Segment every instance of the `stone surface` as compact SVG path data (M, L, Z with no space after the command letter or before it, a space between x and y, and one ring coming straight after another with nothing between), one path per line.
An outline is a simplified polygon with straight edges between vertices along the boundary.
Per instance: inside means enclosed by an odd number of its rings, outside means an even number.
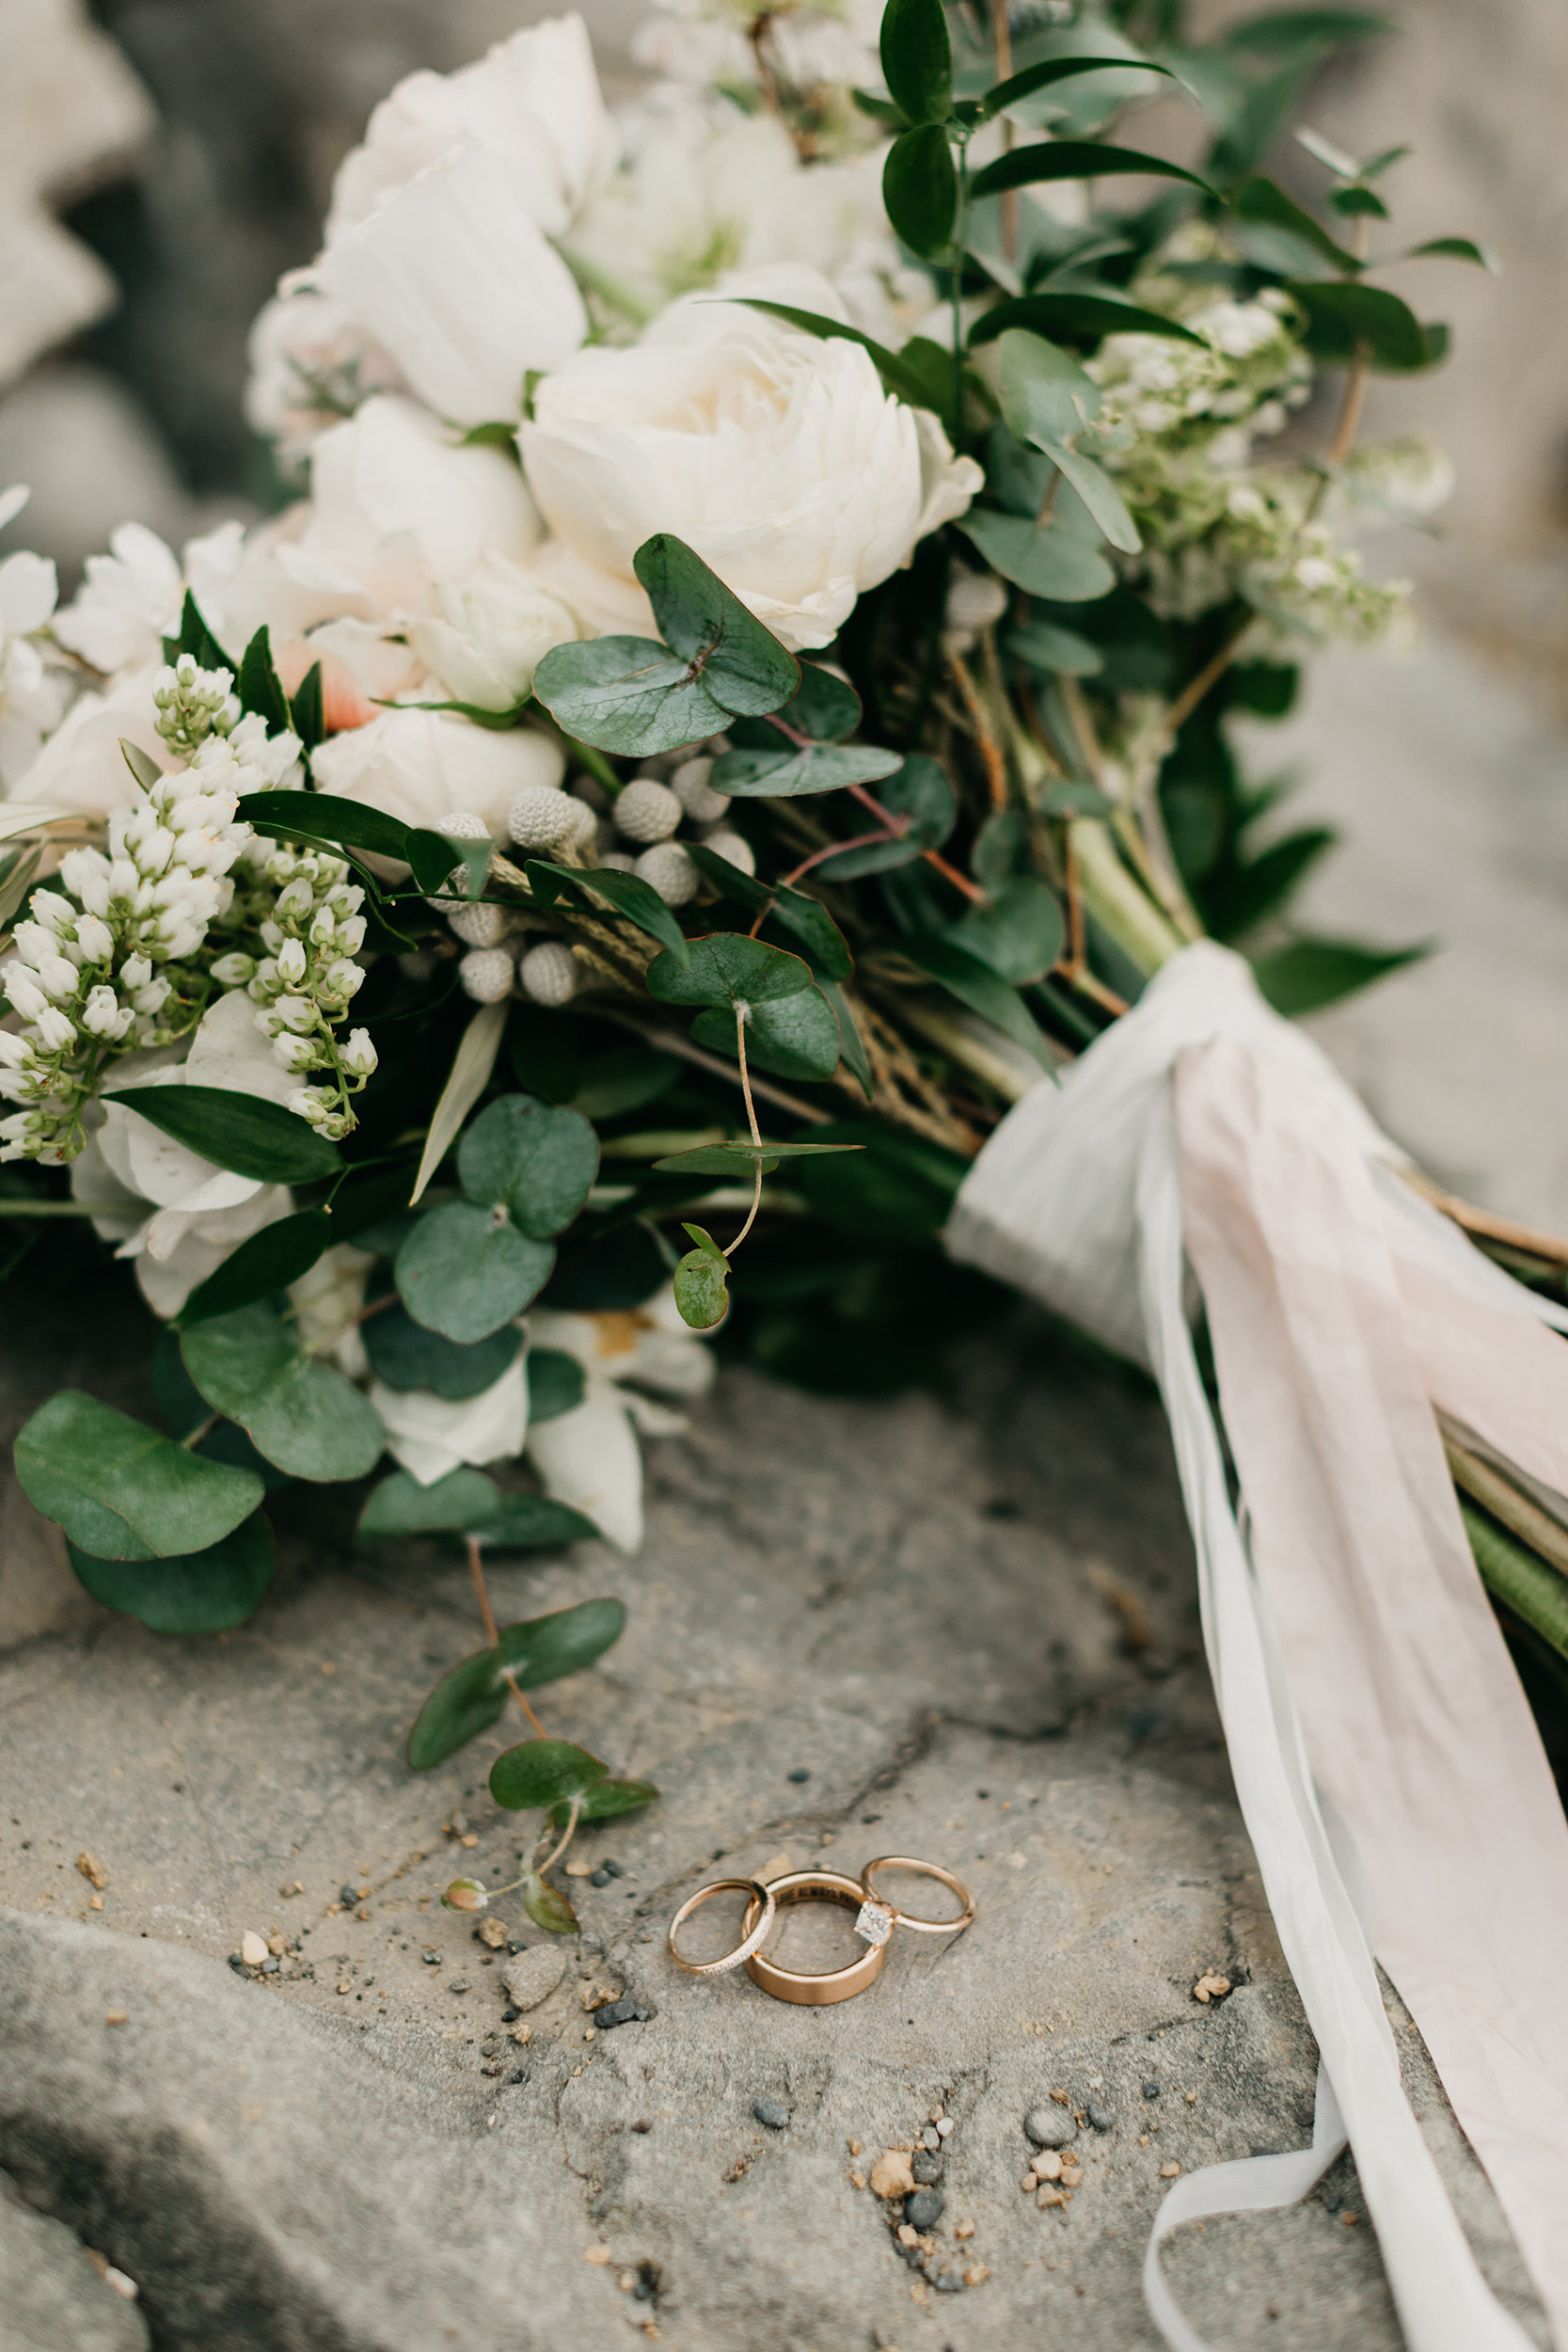
M506 1963L502 1969L502 1981L516 2009L527 2011L541 2005L558 1986L565 1970L565 1955L557 1944L542 1940Z
M1137 2276L1162 2172L1307 2138L1316 2057L1277 1949L1233 1802L1197 1641L1190 1559L1158 1409L1143 1388L1021 1322L1012 1344L974 1350L945 1399L822 1403L732 1371L691 1435L650 1448L650 1540L635 1564L595 1547L494 1574L503 1619L611 1591L628 1603L628 1633L596 1669L542 1693L547 1727L664 1789L657 1805L582 1834L583 1858L615 1857L621 1879L571 1883L581 1936L549 1945L506 1897L496 1912L528 1950L509 1961L438 1898L456 1871L498 1882L515 1874L518 1824L490 1806L484 1776L508 1725L424 1777L407 1772L401 1742L425 1689L475 1643L462 1564L434 1547L352 1553L353 1497L296 1490L277 1503L285 1566L259 1618L225 1639L171 1642L75 1603L0 1663L0 2156L25 2194L135 2280L160 2352L433 2352L457 2319L471 2352L596 2351L645 2317L684 2352L888 2346L1022 2352L1053 2329L1088 2352L1153 2352ZM890 1850L942 1861L976 1892L977 1921L955 1940L894 1935L881 1980L863 1997L820 2010L771 2002L741 1973L693 1980L668 1960L667 1920L705 1878L825 1860L851 1871ZM1304 2207L1180 2233L1165 2261L1190 2317L1219 2352L1396 2352L1394 2314L1348 2164ZM1515 2251L1398 2003L1395 2030L1418 2110L1489 2276L1542 2340ZM32 1393L76 1376L135 1406L114 1286L92 1319L19 1317ZM949 2116L934 2253L900 2248L865 2178L884 2150L913 2151L935 2115ZM1022 2119L1057 2090L1103 2103L1113 2126L1077 2139L1083 2184L1049 2210L1018 2190L1032 2153ZM778 1930L785 1964L832 1967L857 1951L849 1912L800 1906ZM509 2038L507 1971L537 1951L564 1963L555 1988ZM246 1929L283 1947L275 1975L229 1967ZM605 1995L651 2013L602 2033L587 2006ZM1190 1989L1211 1968L1237 1989L1201 2008ZM74 1861L87 1849L104 1869L102 1914ZM739 1912L705 1906L720 1950ZM763 2100L789 2110L785 2133L757 2122Z
M107 2283L101 2258L97 2265L68 2227L24 2203L5 2174L0 2173L0 2317L6 2352L148 2352L148 2329L135 2302Z

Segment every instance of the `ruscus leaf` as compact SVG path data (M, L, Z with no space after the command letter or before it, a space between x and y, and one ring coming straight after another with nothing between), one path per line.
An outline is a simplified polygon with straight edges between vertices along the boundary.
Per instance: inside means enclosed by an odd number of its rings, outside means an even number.
M948 119L953 104L953 71L951 44L942 0L889 0L881 20L879 39L880 63L889 92L906 119L913 125L939 124Z
M496 1759L489 1775L489 1787L496 1803L510 1810L531 1809L570 1800L608 1774L608 1767L581 1747L559 1739L534 1739L511 1748Z
M958 202L958 175L946 131L935 123L907 130L889 150L883 168L882 188L884 205L892 227L907 246L926 260L936 262L946 254L952 239Z
M1013 149L978 172L972 183L971 196L979 199L1029 185L1062 181L1132 174L1172 178L1195 186L1209 197L1217 193L1202 177L1160 157L1095 142L1054 140Z
M343 1166L339 1151L296 1114L273 1102L229 1089L187 1085L123 1089L112 1098L216 1166L261 1182L294 1184L309 1183L336 1173Z

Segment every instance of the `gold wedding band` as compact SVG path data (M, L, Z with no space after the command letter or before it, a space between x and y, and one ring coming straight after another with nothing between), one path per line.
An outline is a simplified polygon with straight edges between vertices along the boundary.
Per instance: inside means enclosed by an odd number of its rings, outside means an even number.
M757 1879L722 1878L700 1888L681 1906L671 1922L668 1938L671 1956L679 1968L699 1977L711 1977L748 1963L773 1926L776 1915L776 1900L772 1890ZM702 1904L720 1892L730 1890L745 1893L751 1898L740 1944L718 1959L705 1963L695 1963L683 1958L676 1949L675 1939L678 1929ZM751 1922L759 1910L761 1915L753 1928Z
M972 1924L976 1915L974 1899L957 1877L939 1865L908 1856L886 1855L868 1862L861 1874L860 1886L868 1904L888 1915L890 1926L906 1928L918 1932L945 1933L959 1931ZM893 1906L877 1894L873 1883L874 1872L888 1869L902 1869L917 1875L931 1877L949 1888L963 1905L959 1915L951 1919L931 1919L910 1915Z
M875 1943L858 1959L833 1971L813 1973L792 1970L764 1958L756 1947L768 1931L768 1925L760 1921L754 1937L749 1932L757 1903L754 1897L746 1915L750 1955L744 1963L748 1973L760 1987L780 2000L801 2005L829 2005L852 1997L869 1987L879 1976L886 1961L886 1939ZM862 1884L843 1874L827 1870L806 1870L784 1875L768 1883L768 1897L782 1908L798 1902L827 1901L862 1911L865 1900Z

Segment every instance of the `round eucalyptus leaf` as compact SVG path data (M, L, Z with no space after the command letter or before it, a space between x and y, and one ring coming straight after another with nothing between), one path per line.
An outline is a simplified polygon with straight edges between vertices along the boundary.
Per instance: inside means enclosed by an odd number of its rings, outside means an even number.
M608 1774L608 1767L581 1747L558 1739L532 1739L507 1750L495 1762L488 1776L491 1792L499 1805L515 1810L554 1805L559 1801L569 1802Z
M1065 943L1065 924L1059 902L1045 884L1033 877L1023 876L1006 881L993 890L990 905L972 907L947 936L1012 985L1025 984L1043 977L1057 961Z
M459 1178L470 1200L484 1206L505 1205L520 1232L538 1241L548 1240L572 1221L583 1205L598 1169L598 1143L594 1128L578 1112L517 1094L501 1097L488 1104L464 1134L458 1154Z
M651 995L666 1003L719 1008L744 1002L753 1006L799 993L812 986L810 968L800 958L739 932L721 932L689 941L689 960L684 966L669 952L655 959L646 979Z
M832 1078L838 1062L840 1044L838 1025L821 991L812 985L801 993L752 1005L745 1022L747 1060L776 1075L805 1080ZM697 1044L737 1057L735 1017L729 1012L704 1010L695 1017L691 1034Z
M395 1278L404 1304L416 1323L466 1345L485 1339L514 1319L544 1285L554 1263L553 1248L519 1232L503 1214L467 1201L448 1203L426 1214L400 1248L395 1263Z
M578 1359L563 1350L531 1348L527 1364L530 1425L545 1422L575 1408L582 1401L586 1384L586 1373Z
M505 1326L476 1343L459 1344L416 1323L396 1299L390 1305L377 1308L361 1325L361 1336L372 1372L388 1387L401 1391L430 1391L445 1401L457 1402L478 1395L500 1378L515 1359L522 1343L522 1333L515 1324Z
M262 1304L198 1324L182 1334L182 1352L187 1372L206 1400L245 1431L264 1457L293 1475L315 1482L335 1482L364 1476L377 1461L387 1441L384 1426L366 1396L338 1369L308 1358L277 1317Z
M477 1532L484 1548L503 1550L554 1548L580 1541L599 1539L600 1529L582 1513L554 1498L511 1493L503 1495L497 1516Z
M262 1600L276 1569L277 1547L270 1524L259 1510L214 1545L195 1553L141 1561L113 1560L89 1555L68 1538L68 1551L75 1573L87 1591L104 1606L132 1616L157 1633L193 1635L228 1629L247 1621Z
M421 1486L408 1471L400 1470L382 1481L371 1493L361 1517L357 1533L360 1542L427 1533L476 1532L497 1518L501 1502L500 1491L482 1470L462 1466L428 1486Z
M77 1390L57 1391L27 1422L15 1439L15 1462L19 1481L37 1510L58 1522L85 1555L106 1560L141 1561L199 1553L228 1535L254 1512L263 1498L262 1481L254 1472L202 1460L167 1438Z
M654 1784L642 1780L608 1777L595 1783L583 1794L578 1812L579 1822L588 1822L613 1818L640 1808L657 1799L660 1792ZM558 1805L551 1816L556 1827L563 1827L569 1809L568 1805Z

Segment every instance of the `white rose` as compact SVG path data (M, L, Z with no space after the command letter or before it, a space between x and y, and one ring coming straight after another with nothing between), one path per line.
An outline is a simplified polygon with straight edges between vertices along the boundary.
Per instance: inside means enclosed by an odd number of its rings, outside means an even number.
M529 170L535 223L548 234L558 234L614 168L618 143L600 91L588 36L581 18L575 14L523 29L492 48L483 58L450 74L420 71L402 81L371 116L364 143L346 157L337 174L325 232L328 246L371 215L385 199L461 142L499 150L522 159Z
M368 400L354 416L321 436L312 453L312 498L289 538L278 536L273 550L277 566L294 586L359 604L359 617L409 616L427 610L432 581L465 580L490 550L516 559L525 558L540 537L538 516L515 464L496 448L459 445L438 421L411 401L386 395Z
M384 348L422 400L440 415L465 427L520 416L527 373L558 366L583 342L588 321L575 279L536 222L537 183L526 155L468 144L452 149L383 199L378 208L329 245L311 272L312 279Z
M559 786L564 774L565 755L555 739L526 726L499 732L482 727L457 715L410 704L385 712L367 724L333 738L313 755L313 769L319 788L377 807L409 824L439 828L444 818L465 811L481 817L498 843L508 840L506 817L517 791L530 785Z
M984 478L974 461L955 456L937 420L885 395L869 355L849 341L824 341L737 305L697 295L673 304L632 350L585 349L537 388L534 417L519 434L529 481L546 521L577 557L627 589L636 548L662 530L689 543L792 651L828 644L861 595L908 561L918 539L965 510ZM843 306L825 278L806 267L781 263L726 282L726 290L844 318Z
M293 273L281 282L278 294L260 310L248 337L249 372L244 401L245 420L258 434L276 442L282 466L295 467L323 431L373 392L406 389L396 364L338 304L305 282L306 273Z
M388 1432L388 1451L420 1484L428 1486L466 1463L477 1466L515 1457L522 1450L528 1434L529 1400L525 1358L522 1352L494 1384L474 1397L458 1402L445 1401L431 1391L395 1391L376 1380L370 1389L371 1401L382 1417Z
M507 710L531 693L535 665L552 646L578 638L579 627L569 608L530 573L497 554L487 558L466 584L438 583L435 592L436 612L410 631L410 643L420 660L444 683L451 699L496 710Z

